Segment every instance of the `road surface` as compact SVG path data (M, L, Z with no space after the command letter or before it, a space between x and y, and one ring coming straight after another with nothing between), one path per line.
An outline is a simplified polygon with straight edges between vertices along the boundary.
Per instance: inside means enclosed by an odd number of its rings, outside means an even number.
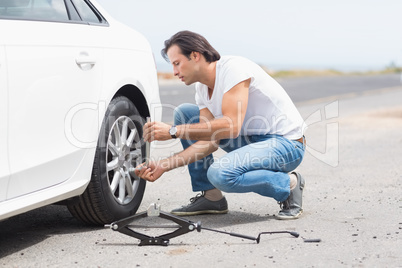
M387 82L371 88L372 82L366 85L367 91L363 90L346 98L331 100L326 96L320 96L321 102L302 98L298 108L310 126L307 132L307 150L305 158L298 170L306 180L303 204L305 212L300 219L292 221L277 221L274 216L279 208L275 201L252 193L244 194L226 194L230 211L227 215L205 215L189 217L194 222L200 221L206 227L253 236L266 231L294 231L300 233L300 238L295 238L287 234L263 235L260 243L231 236L204 231L191 233L172 239L168 247L152 246L137 247L138 240L108 229L87 227L73 218L63 206L47 206L0 222L0 267L216 267L269 267L274 265L281 267L401 267L402 229L402 200L401 196L402 182L402 137L402 87L395 87ZM148 183L140 211L146 210L150 203L160 203L163 211L168 211L188 202L192 195L189 176L185 167L164 174L156 183ZM178 141L154 144L151 155L155 158L168 156L181 149ZM321 238L321 243L305 243L303 239ZM331 94L340 95L350 92L343 87ZM297 90L309 90L295 84ZM311 80L310 84L314 84L312 77L302 81ZM218 150L217 157L224 152Z

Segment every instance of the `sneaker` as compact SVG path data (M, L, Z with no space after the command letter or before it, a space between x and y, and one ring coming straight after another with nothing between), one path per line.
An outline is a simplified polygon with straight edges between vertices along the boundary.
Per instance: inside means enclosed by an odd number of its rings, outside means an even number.
M205 198L203 193L196 196L190 199L190 204L177 209L172 210L171 213L178 216L187 216L205 214L224 214L228 212L228 206L226 198L224 196L221 200L215 201L211 201Z
M279 219L284 220L296 219L300 217L303 211L302 206L302 198L303 190L305 185L305 181L302 176L298 173L296 172L291 172L297 176L297 183L296 187L292 190L291 189L289 197L286 200L282 202L278 202L280 205L281 209L276 217Z

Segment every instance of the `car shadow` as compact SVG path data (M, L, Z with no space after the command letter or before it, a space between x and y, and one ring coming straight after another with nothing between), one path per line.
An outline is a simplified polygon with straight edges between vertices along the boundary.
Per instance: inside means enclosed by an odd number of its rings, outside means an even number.
M53 235L60 234L64 234L79 233L99 229L99 227L88 226L73 217L65 206L51 205L37 209L0 221L0 259L9 255L40 243Z
M82 233L101 229L99 227L93 226L89 226L78 220L73 217L65 206L50 205L18 215L0 222L0 259L7 256L39 244L55 235ZM194 216L182 217L183 219L194 222L201 222L202 227L222 230L226 227L275 220L274 215L262 215L239 211L232 210L228 214L216 215L209 215L207 214ZM155 217L147 217L142 220L147 224L147 220L155 223ZM126 243L121 245L129 246L136 245L136 243ZM101 242L104 245L117 245L113 243Z

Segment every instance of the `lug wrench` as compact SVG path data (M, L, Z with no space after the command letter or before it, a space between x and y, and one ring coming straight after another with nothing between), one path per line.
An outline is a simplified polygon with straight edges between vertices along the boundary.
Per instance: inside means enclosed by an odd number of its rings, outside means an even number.
M262 234L274 234L287 233L297 238L300 235L296 232L286 231L260 232L257 237L256 237L213 229L201 226L201 222L196 223L164 212L160 211L160 205L155 204L151 204L146 212L143 212L109 224L105 225L105 227L139 239L140 239L139 246L150 245L168 246L170 239L187 233L196 230L199 232L205 230L225 234L232 236L255 241L259 243ZM157 225L151 226L130 224L137 219L148 217L160 217L174 222L178 225ZM135 231L130 228L178 228L175 231L158 236L150 236Z

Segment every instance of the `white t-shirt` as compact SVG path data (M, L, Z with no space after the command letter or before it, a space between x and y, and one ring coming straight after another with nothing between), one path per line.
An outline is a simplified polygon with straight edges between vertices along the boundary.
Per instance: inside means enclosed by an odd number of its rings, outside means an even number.
M251 61L245 58L234 56L224 56L217 62L215 84L211 100L208 95L208 87L198 82L196 84L196 91L195 100L200 109L208 108L215 118L222 118L222 103L223 95L237 84L247 79L251 78L247 109L245 118L239 135L253 135L276 134L281 135L289 139L294 140L302 137L305 126L304 121L291 99L282 87L258 65Z

